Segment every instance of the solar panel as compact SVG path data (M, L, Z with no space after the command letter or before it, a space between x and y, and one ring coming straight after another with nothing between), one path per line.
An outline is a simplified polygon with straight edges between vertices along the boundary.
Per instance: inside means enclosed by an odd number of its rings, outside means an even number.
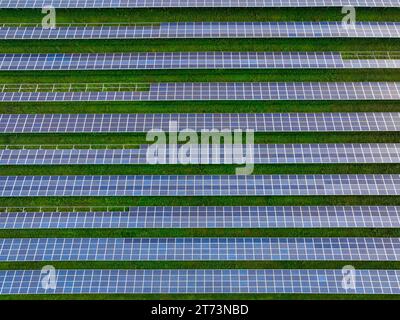
M315 175L197 175L193 176L183 175L145 175L127 176L123 175L103 176L0 176L0 197L73 196L268 196L300 195L304 196L319 195L400 195L400 175L396 174L337 174Z
M6 24L0 25L0 39L7 39L160 39L205 38L400 38L400 22L357 22L350 26L346 25L341 22L328 22L172 22L141 24L134 25L118 24L91 25L87 24L59 24L53 29L44 28L40 25L22 24Z
M372 270L358 269L354 271L355 287L343 286L343 270L309 269L223 269L189 270L185 269L173 270L164 269L160 270L120 270L116 269L108 270L89 270L85 269L71 270L56 269L55 273L56 277L55 289L45 289L43 285L43 273L39 270L0 270L0 294L116 294L169 294L206 293L210 294L223 293L287 293L310 294L400 294L400 270Z
M242 83L228 82L226 83L151 83L148 88L139 90L129 89L122 91L71 91L67 88L62 91L40 91L40 86L36 91L25 92L22 87L17 87L10 92L3 89L0 93L0 102L42 102L65 101L188 101L235 100L239 101L260 100L400 100L400 82L286 82Z
M262 206L180 207L155 207L142 206L132 207L129 211L61 212L5 212L0 214L0 229L69 229L92 228L108 228L112 229L121 228L400 228L400 207L392 206L289 206L282 207L270 206Z
M0 4L0 8L41 8L46 5L50 5L56 8L160 8L175 7L179 8L184 7L251 7L340 7L344 6L367 7L400 7L399 0L299 0L208 0L118 0L111 0L106 1L102 0L3 0Z
M400 261L400 238L2 238L0 242L0 261L145 261L283 261L287 260L304 261Z
M286 68L290 69L305 68L333 68L337 69L352 68L400 68L400 59L378 58L361 59L355 58L343 59L341 54L336 52L146 52L144 53L104 53L82 54L78 53L72 54L0 54L0 70L82 70L147 69L266 69L279 69Z
M283 163L287 164L302 163L400 163L400 144L384 144L259 144L253 145L251 159L256 164L277 164ZM60 146L55 149L12 149L12 144L10 149L0 149L0 165L96 165L137 164L146 164L153 163L148 160L148 145L142 145L137 149L64 149ZM231 152L223 145L209 145L207 158L203 155L201 147L198 148L198 157L192 157L193 163L212 164L232 164L232 160L235 154L244 158L249 152L246 146L240 147L240 152L232 148ZM176 163L167 153L165 164L172 164Z
M256 114L0 114L0 133L73 133L88 132L92 133L111 132L148 132L153 129L161 130L167 132L175 130L171 123L176 125L176 130L180 131L188 129L199 132L203 130L219 130L228 129L232 131L236 129L247 130L253 130L257 132L321 132L344 131L400 131L400 113L375 113L369 112L367 113L272 113Z

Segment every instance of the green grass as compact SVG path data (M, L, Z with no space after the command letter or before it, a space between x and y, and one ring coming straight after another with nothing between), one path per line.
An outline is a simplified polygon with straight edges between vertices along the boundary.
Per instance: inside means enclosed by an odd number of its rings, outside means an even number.
M52 102L42 103L38 102L24 103L0 103L0 113L79 113L83 112L90 113L205 113L209 112L222 113L252 113L275 112L298 112L302 113L313 112L386 112L384 111L396 112L400 111L400 101L382 101L378 102L374 101L234 101L185 101L143 102L82 102L78 103Z
M58 83L136 83L159 82L243 82L274 81L282 82L287 81L299 82L304 81L394 81L400 80L400 76L398 70L394 69L374 69L372 73L369 69L355 70L346 70L340 69L332 70L314 69L300 70L296 69L288 70L282 70L277 69L273 70L167 70L146 71L140 70L106 71L49 71L45 72L41 71L27 72L0 72L0 83L7 83L20 84L22 78L24 83L41 83L45 84Z
M400 51L400 39L220 39L216 40L210 39L163 40L159 40L56 40L46 40L34 41L24 40L0 41L1 53L81 53L126 52L170 52L193 51L361 51Z
M196 295L190 294L183 295L179 294L173 295L157 295L151 294L147 295L117 294L112 294L104 295L96 294L90 295L86 294L74 295L67 295L4 295L0 296L0 300L60 300L64 299L87 300L166 300L238 300L319 300L347 300L351 299L364 300L379 300L383 299L388 300L397 300L400 298L396 295L333 295L289 294L208 294L200 294Z
M380 60L381 59L399 59L400 57L400 52L394 52L396 51L390 52L386 52L382 51L374 52L363 51L359 52L343 52L340 56L344 59L376 59Z
M103 52L215 51L354 51L366 54L377 51L400 52L400 39L198 39L172 40L89 40L0 41L0 53ZM140 71L131 70L127 71L65 71L43 72L0 72L0 83L25 83L138 82L247 81L400 81L399 70L168 70ZM400 103L396 101L304 101L241 101L237 102L221 101L203 101L199 102L156 102L0 103L0 113L177 113L334 112L400 112ZM58 23L81 22L121 22L128 23L180 21L339 21L342 17L340 8L310 9L241 9L98 10L57 10ZM400 196L315 196L263 197L60 197L1 198L0 206L107 206L198 205L400 205ZM0 237L181 237L229 236L236 237L262 236L281 237L328 237L353 236L400 237L400 229L119 229L87 230L0 230ZM400 262L298 262L294 261L190 262L92 262L50 262L57 268L317 268L340 268L346 264L353 264L356 268L387 269L400 269ZM233 174L236 166L178 166L174 165L156 166L0 166L0 175L93 174ZM0 299L214 299L397 299L400 296L320 295L243 295L64 295L42 296L0 296ZM400 135L396 132L334 133L257 133L255 143L362 143L372 142L400 143ZM137 144L146 143L144 134L0 134L0 144ZM320 173L400 173L400 164L372 164L362 165L342 164L338 165L257 165L254 172L259 174ZM40 23L42 16L39 10L0 10L0 23ZM361 9L357 10L357 21L400 21L400 9ZM39 269L48 262L22 262L18 263L0 263L0 269Z
M146 141L145 134L23 134L19 135L14 134L0 135L0 146L6 145L43 144L122 144L142 144L151 143ZM321 132L317 134L312 133L255 133L255 143L374 143L394 143L398 142L398 134L395 132L374 132L361 134L357 132L346 133L348 132L339 133Z
M89 166L85 165L73 165L69 166L61 165L55 165L47 166L0 166L0 175L79 175L83 173L90 175L144 175L179 174L183 175L202 174L235 174L235 168L243 166L241 165L142 165L93 165ZM289 165L280 164L276 165L256 165L252 174L335 174L348 173L371 174L376 173L385 174L396 173L400 172L400 164L363 164L323 164L301 165L303 164Z
M75 237L80 238L102 238L106 237L115 238L124 237L128 238L135 237L372 237L400 237L400 229L337 229L333 228L327 229L247 229L242 229L116 229L78 229L70 230L66 229L30 230L0 230L0 238L52 238L54 237L67 238ZM400 262L394 262L394 264L400 268ZM337 265L343 265L342 262L336 262ZM246 268L252 268L248 264Z
M61 262L55 261L50 263L56 268L61 269L68 269L72 268L81 269L112 269L117 264L118 268L125 269L185 269L190 268L201 269L225 268L244 269L287 269L291 268L296 269L333 269L342 268L344 265L351 264L356 268L363 269L379 269L382 262L366 261L342 261L338 262L332 261L310 261L306 262L302 261L212 261L164 261L160 262L144 261L116 261L112 262L102 261ZM7 269L41 269L43 265L47 265L50 261L45 262L26 262L22 263L18 262L0 263L0 270ZM385 262L386 268L400 269L400 262ZM72 263L74 266L70 267Z
M150 84L130 83L112 83L108 82L104 83L62 83L64 82L57 83L54 82L50 83L41 83L37 84L27 83L21 83L3 84L2 88L2 92L109 92L138 91L149 91L150 88Z
M304 8L221 8L217 9L213 8L171 8L167 9L69 9L57 9L57 23L95 23L102 22L106 23L125 22L137 23L138 22L172 22L195 21L340 21L344 16L341 12L341 8L314 8L310 9ZM400 14L400 9L396 8L357 8L356 16L359 21L397 21ZM41 14L41 10L8 10L2 9L0 12L0 23L40 23L44 15Z
M229 197L224 196L220 197L30 197L8 198L2 198L2 206L21 206L25 207L36 206L114 206L180 206L184 205L203 206L222 206L228 204L234 206L242 205L245 206L276 206L285 205L289 206L306 205L394 205L400 205L400 197L396 196L296 196L267 196Z

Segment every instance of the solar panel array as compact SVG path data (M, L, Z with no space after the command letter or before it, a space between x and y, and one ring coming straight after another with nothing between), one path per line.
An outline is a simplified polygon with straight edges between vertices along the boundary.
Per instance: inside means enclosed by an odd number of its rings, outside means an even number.
M339 22L326 22L177 22L151 24L125 25L121 24L87 25L59 25L55 28L51 29L40 26L19 24L15 25L6 24L0 26L0 39L7 39L161 39L206 38L400 38L400 22L356 22L350 26Z
M396 174L337 174L315 175L192 175L144 175L128 176L124 175L102 176L0 176L0 197L34 197L41 196L45 197L62 196L269 196L285 196L338 195L400 195L400 175Z
M145 261L256 261L276 261L293 260L300 261L400 261L400 238L313 238L22 238L0 239L0 261Z
M368 7L400 7L400 2L397 0L155 0L110 0L106 1L102 0L3 0L0 4L0 8L42 8L48 4L56 8L166 8L175 7L179 8L184 7L194 7L198 8L205 7L297 7L340 7L345 6Z
M232 164L233 159L242 159L242 163L251 162L256 164L299 163L400 163L400 144L257 144L249 146L235 145L226 148L224 144L214 146L210 144L208 148L200 145L197 149L197 156L190 154L191 163L212 164ZM103 165L132 164L152 164L149 160L150 148L146 145L142 145L136 149L64 149L60 148L54 149L0 149L0 165L87 165L92 164ZM174 164L176 160L172 159L168 153L165 160L165 164ZM208 150L208 154L202 152L202 148Z
M119 228L400 228L400 207L392 206L287 206L260 206L180 207L172 207L166 206L152 207L144 206L142 207L132 207L129 211L61 212L7 212L0 214L0 229L42 229Z
M43 102L92 101L190 101L233 100L238 101L247 100L400 100L400 82L264 82L260 83L250 82L246 83L240 82L228 82L226 83L151 83L148 90L107 91L77 92L73 91L55 92L28 92L18 91L12 92L4 91L0 92L0 102Z
M191 206L128 207L123 211L59 211L18 211L14 208L0 208L0 230L26 229L27 237L0 237L0 262L109 261L261 261L335 261L345 264L349 261L380 261L379 266L400 260L400 238L386 237L297 237L299 233L283 238L230 237L168 238L113 238L76 238L76 229L173 228L400 228L400 206ZM400 294L400 270L355 270L355 289L343 286L344 270L305 269L193 270L100 270L56 270L56 289L44 289L43 270L0 270L0 294L69 294L152 293L156 294L193 293L301 293L330 294ZM400 174L346 174L344 169L343 174L207 175L0 175L0 197L8 201L30 200L34 197L48 197L247 196L378 196L384 204L400 194ZM252 130L256 132L387 132L394 136L400 129L400 112L322 113L168 114L0 114L0 134L71 133L141 133L157 130L172 132L184 130ZM26 84L20 83L0 84L0 102L174 101L289 101L400 100L400 82L250 82L117 84L107 83ZM35 54L25 53L0 53L0 71L210 69L382 69L400 68L399 54L393 53L342 54L337 52L193 52L73 53ZM323 22L187 22L58 24L54 29L28 23L0 25L0 39L75 39L130 39L321 38L400 39L400 22L359 22L348 24L338 21ZM258 164L368 164L400 163L400 143L314 143L310 144L258 144L238 150L243 157L254 150L249 161ZM64 8L264 7L333 7L353 6L400 8L400 0L72 0L0 0L0 8L41 8L46 5ZM148 164L148 145L140 145L138 149L95 149L38 147L32 149L13 145L0 148L0 165L111 165ZM207 163L224 164L233 162L228 146L208 147ZM70 237L45 238L32 231L36 229L72 229ZM363 198L367 204L371 198Z
M217 130L230 129L253 130L257 132L310 132L353 131L400 131L400 112L391 112L378 113L368 112L366 113L296 113L232 114L106 114L0 114L0 133L45 133L114 132L148 132L152 130L161 130L165 132L188 129L199 132L203 130Z
M0 54L0 70L99 70L132 69L140 70L145 69L259 69L267 68L272 69L287 68L291 69L320 68L333 68L337 69L352 68L400 68L400 59L343 59L341 54L336 52L153 52L145 53L139 53L69 54Z
M75 270L56 269L56 289L44 289L42 283L43 275L40 270L0 270L0 294L85 294L116 294L163 294L212 293L284 293L337 294L400 294L400 270L371 270L359 269L354 271L356 283L354 289L343 287L343 270L307 269L274 269L270 270L256 269L216 270L212 269L202 270L187 270L183 269L171 270L166 269L158 270L121 270L117 269L109 270L87 270L83 269Z

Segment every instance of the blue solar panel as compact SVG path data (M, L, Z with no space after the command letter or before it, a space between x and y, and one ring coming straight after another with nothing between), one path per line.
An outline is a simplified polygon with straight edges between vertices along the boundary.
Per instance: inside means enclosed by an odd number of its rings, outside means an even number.
M400 144L257 144L252 146L252 161L256 164L270 164L283 163L287 164L302 163L400 163ZM148 145L142 145L137 149L83 149L79 148L73 149L63 149L62 145L55 149L11 149L15 146L10 145L10 149L0 149L0 165L78 165L105 164L109 165L126 164L147 164L151 163L148 158ZM243 156L248 153L245 146L239 150L243 153L234 151L229 152L227 147L222 144L211 146L207 149L209 153L207 157L201 153L201 146L197 149L199 157L193 157L193 163L210 164L232 164L233 155ZM165 164L174 163L172 158L167 154Z
M0 54L0 70L102 70L125 69L215 69L279 69L286 68L290 69L307 68L333 68L337 69L352 68L400 68L400 59L371 58L363 59L357 58L343 59L341 54L336 52L153 52L147 53L129 53L57 54Z
M0 114L0 133L73 133L88 132L92 133L119 132L148 132L153 129L169 132L171 127L171 122L176 123L176 130L181 131L187 129L199 132L204 129L215 130L228 129L232 131L236 129L247 130L252 130L256 132L302 132L363 131L400 131L400 113L396 112L390 113L367 112L369 113L279 113L273 114L269 113L239 114Z
M141 261L258 261L282 261L286 260L307 261L400 261L400 238L7 238L0 240L0 261Z
M56 28L46 29L39 25L20 24L14 25L6 24L0 26L0 38L5 39L147 39L202 38L400 38L400 22L357 22L349 27L341 22L178 22L164 23L154 23L133 25L119 24L92 25L88 24L74 24L66 25L58 24Z
M314 175L308 175L198 175L194 176L178 175L144 175L128 176L124 175L102 176L0 176L0 197L75 196L268 196L290 196L337 195L400 195L400 175L396 174L336 174Z
M44 288L43 283L43 273L39 270L0 270L0 294L100 294L130 294L168 294L207 293L211 294L220 293L273 293L326 294L400 294L400 270L368 270L362 269L354 270L355 286L343 286L343 270L278 269L272 270L259 269L215 270L211 269L203 270L109 270L68 270L56 269L55 274L55 288Z
M76 212L4 212L0 214L0 229L61 229L68 228L72 229L85 228L400 228L400 207L392 206L293 206L279 207L250 206L193 207L133 207L128 211L117 211L105 212L101 211L89 212L80 211Z
M0 91L0 101L7 102L32 102L37 101L41 102L60 101L187 101L230 100L236 101L251 100L400 100L400 82L287 82L241 83L229 82L227 83L156 83L150 84L148 89L138 90L128 88L122 91L98 91L93 90L83 91L69 91L68 86L62 91L32 91L28 92L16 86L14 91Z

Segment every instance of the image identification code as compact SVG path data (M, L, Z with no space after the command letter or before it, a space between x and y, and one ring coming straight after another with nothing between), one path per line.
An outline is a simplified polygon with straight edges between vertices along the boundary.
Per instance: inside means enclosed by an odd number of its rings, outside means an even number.
M248 314L249 310L248 305L230 304L196 304L193 308L186 306L164 306L160 304L151 308L151 315L172 315L180 317L178 318L184 317L185 313L189 314L198 315L244 315Z

